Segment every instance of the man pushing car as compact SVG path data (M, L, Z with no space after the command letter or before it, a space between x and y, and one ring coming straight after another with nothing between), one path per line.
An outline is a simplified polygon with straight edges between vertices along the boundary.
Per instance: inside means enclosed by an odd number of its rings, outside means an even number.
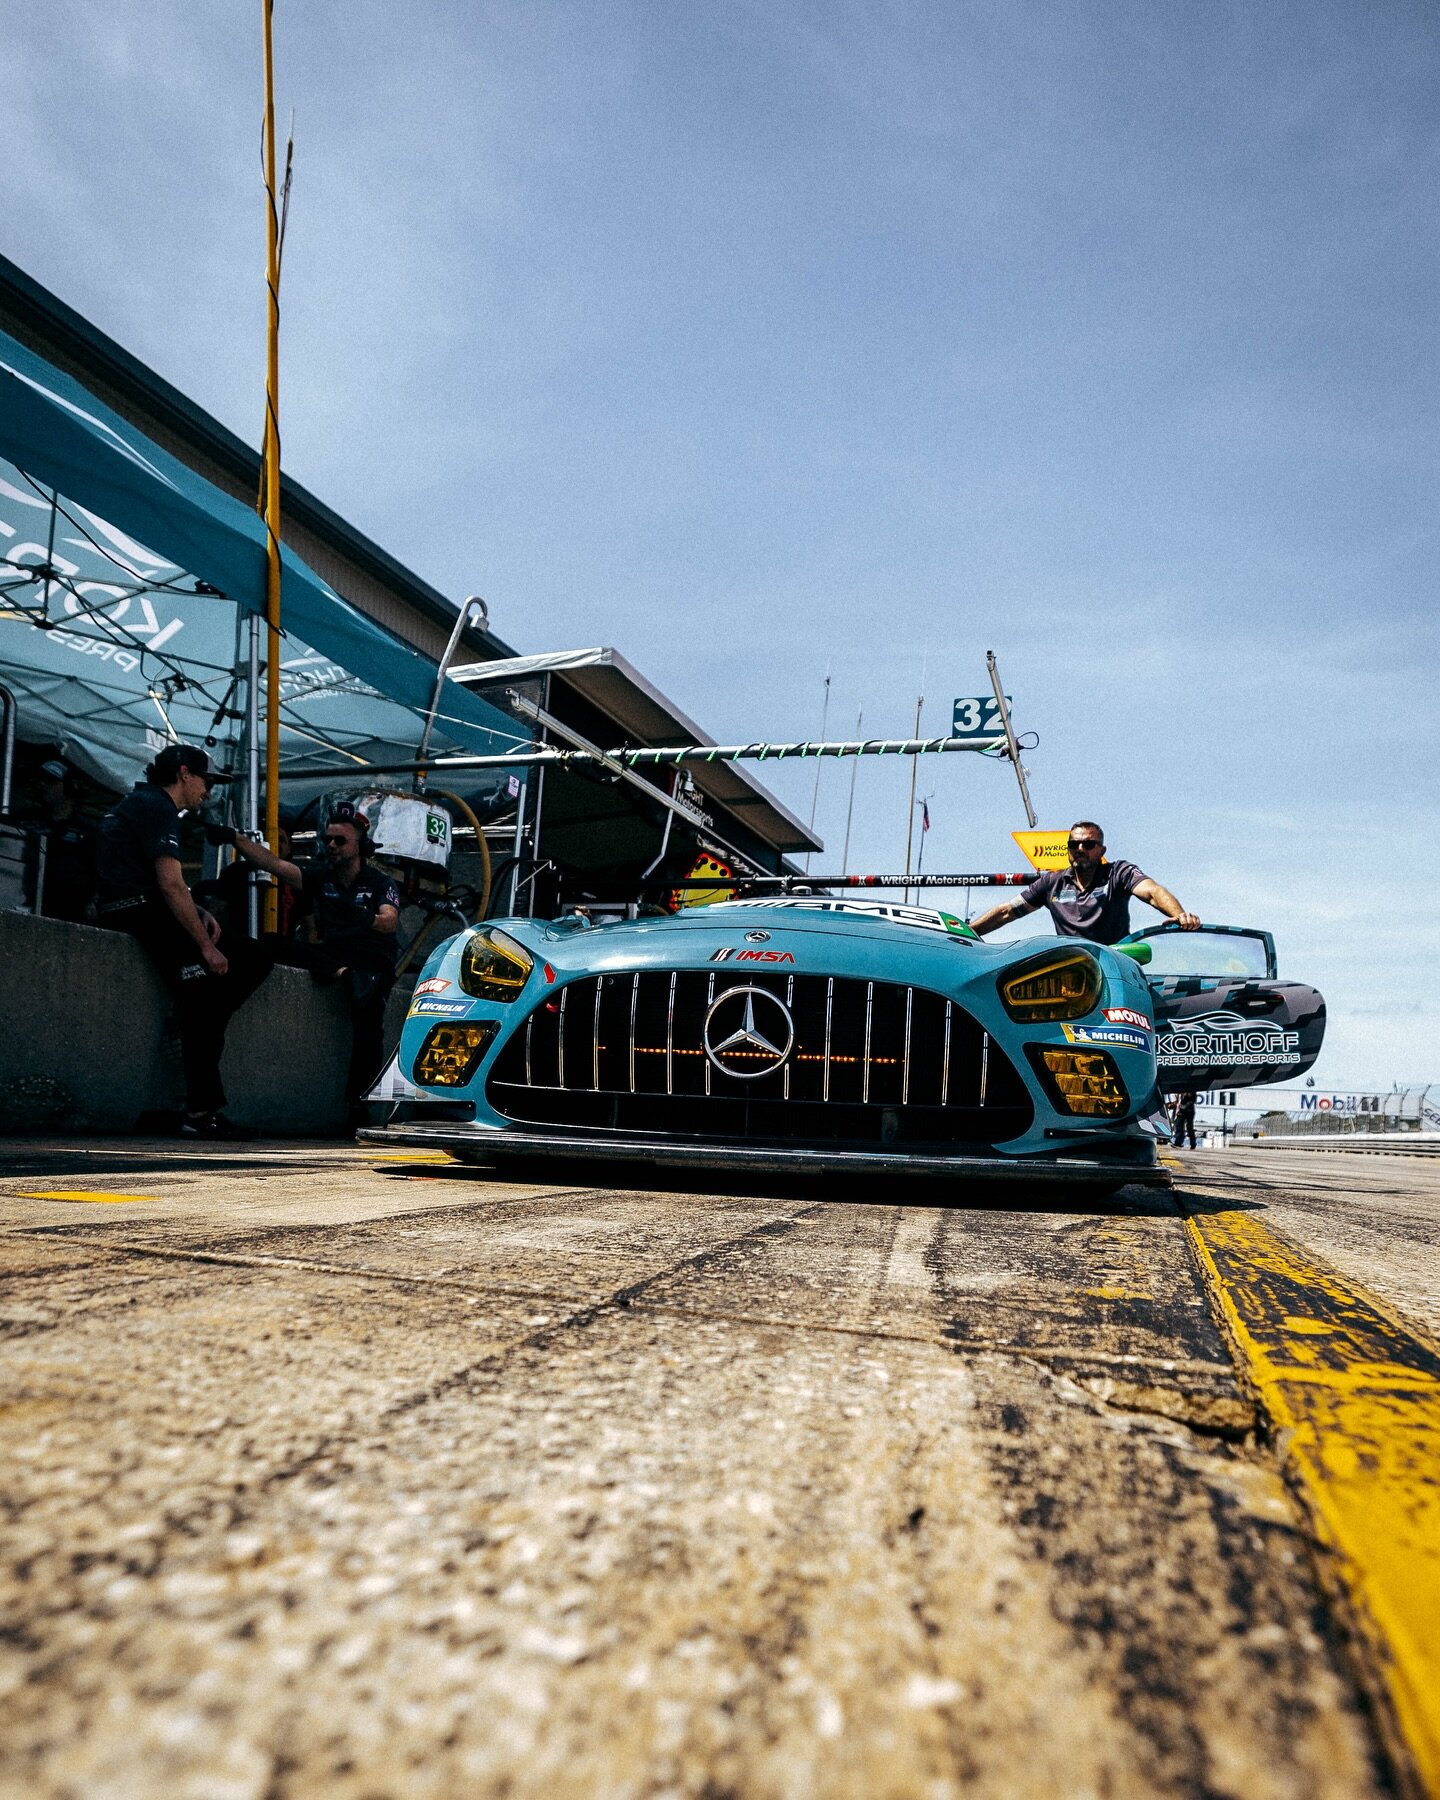
M1067 846L1070 866L1066 871L1044 871L1025 887L1017 900L998 904L972 921L972 929L981 937L1044 906L1050 914L1057 934L1111 946L1130 933L1129 902L1132 895L1159 910L1185 930L1200 929L1200 917L1185 910L1173 894L1126 860L1107 864L1102 829L1093 821L1077 821L1070 829Z

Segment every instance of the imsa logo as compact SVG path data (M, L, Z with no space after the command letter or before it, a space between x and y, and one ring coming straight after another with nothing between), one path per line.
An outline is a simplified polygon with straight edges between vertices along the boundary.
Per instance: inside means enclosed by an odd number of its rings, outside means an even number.
M791 952L769 950L741 949L726 947L713 952L708 960L712 963L757 963L773 965L795 963L795 957Z

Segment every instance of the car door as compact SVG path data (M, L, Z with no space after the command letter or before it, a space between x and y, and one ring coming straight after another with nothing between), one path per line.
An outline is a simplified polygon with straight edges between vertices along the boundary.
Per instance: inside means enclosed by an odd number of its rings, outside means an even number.
M1159 1087L1167 1092L1267 1084L1301 1075L1314 1064L1323 1042L1326 1012L1322 995L1306 984L1278 979L1274 941L1270 933L1252 928L1208 925L1189 933L1170 923L1131 935L1125 942L1148 944L1152 955L1143 969L1152 991L1155 1014Z

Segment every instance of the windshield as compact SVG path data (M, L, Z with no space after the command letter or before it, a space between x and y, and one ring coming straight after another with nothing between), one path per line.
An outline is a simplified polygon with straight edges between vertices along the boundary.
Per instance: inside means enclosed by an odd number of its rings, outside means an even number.
M1191 932L1162 932L1146 939L1152 950L1152 958L1145 971L1148 977L1175 975L1227 977L1266 977L1268 972L1266 946L1262 938L1202 929Z

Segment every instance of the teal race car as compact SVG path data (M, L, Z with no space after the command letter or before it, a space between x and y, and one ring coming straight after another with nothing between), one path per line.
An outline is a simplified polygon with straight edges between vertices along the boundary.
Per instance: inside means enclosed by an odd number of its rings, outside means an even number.
M388 1122L360 1133L371 1144L441 1147L464 1160L494 1165L545 1158L771 1172L884 1173L1115 1185L1169 1181L1155 1152L1169 1136L1157 1076L1156 995L1144 973L1150 945L1107 948L1066 938L979 939L953 914L880 901L814 895L728 901L676 914L594 923L579 915L553 921L506 919L463 932L435 952L414 992L391 1080Z

